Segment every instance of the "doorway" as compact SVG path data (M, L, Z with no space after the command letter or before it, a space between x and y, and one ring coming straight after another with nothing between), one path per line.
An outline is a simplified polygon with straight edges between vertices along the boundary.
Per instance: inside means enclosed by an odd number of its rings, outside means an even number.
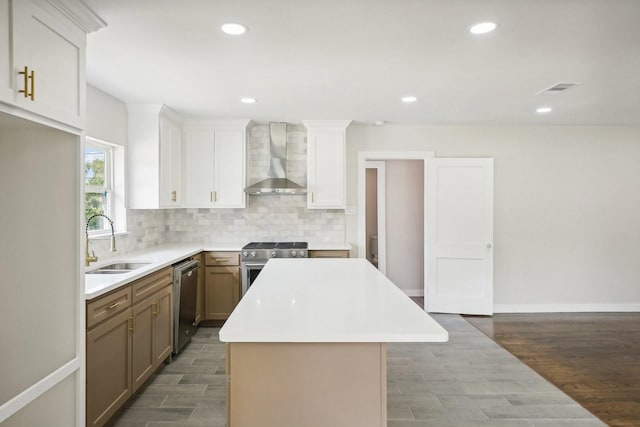
M424 297L425 283L424 275L426 236L425 232L426 220L425 208L426 160L434 155L429 152L359 152L359 211L364 213L360 217L358 228L358 250L359 256L369 259L385 275L410 297Z
M419 160L422 165L423 200L418 202L422 204L422 231L417 227L412 233L422 235L422 251L423 281L422 292L400 288L410 296L424 296L424 311L433 312L477 314L493 314L493 158L435 158L432 152L358 152L358 232L356 250L359 257L365 258L367 246L366 207L366 162L371 161L383 161L386 165L393 160ZM378 257L383 250L387 256L387 275L394 283L399 280L390 278L388 261L391 250L388 241L383 249L378 241ZM387 196L387 217L403 209L403 202L390 204ZM392 251L402 255L406 250L401 247ZM385 227L389 241L388 220ZM387 182L387 194L392 191Z
M365 213L366 223L366 238L365 242L366 248L366 258L379 270L386 275L386 206L386 184L385 161L367 161L366 166L366 209Z

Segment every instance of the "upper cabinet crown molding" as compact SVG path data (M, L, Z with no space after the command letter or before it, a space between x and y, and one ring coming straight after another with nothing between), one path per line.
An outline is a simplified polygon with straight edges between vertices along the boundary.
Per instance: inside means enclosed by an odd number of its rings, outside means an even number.
M183 123L185 128L199 129L212 128L239 128L250 129L253 125L252 120L247 118L241 118L239 119L185 119Z
M313 129L334 130L339 130L346 131L346 129L350 124L353 120L303 120L302 122L307 130Z
M107 26L107 23L83 2L79 0L45 0L58 10L63 15L86 33L94 32Z

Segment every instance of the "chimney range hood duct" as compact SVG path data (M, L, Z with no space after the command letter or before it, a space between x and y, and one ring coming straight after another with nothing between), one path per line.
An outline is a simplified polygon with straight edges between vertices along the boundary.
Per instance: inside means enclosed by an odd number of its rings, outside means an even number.
M269 123L270 145L270 162L268 178L245 188L245 193L252 195L298 195L307 193L306 188L286 178L286 151L287 145L286 141L287 131L287 123Z

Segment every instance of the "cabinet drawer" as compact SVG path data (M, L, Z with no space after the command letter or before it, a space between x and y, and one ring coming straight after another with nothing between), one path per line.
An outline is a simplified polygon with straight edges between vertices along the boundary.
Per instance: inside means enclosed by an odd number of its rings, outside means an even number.
M108 319L117 314L130 307L132 303L132 293L130 285L126 287L110 294L92 301L87 304L87 323L86 327L89 328Z
M133 301L135 303L140 301L152 295L173 282L172 268L166 268L155 273L149 275L132 283Z
M205 265L210 266L235 266L239 265L240 253L238 252L205 252Z
M349 258L349 250L309 250L308 253L309 258Z

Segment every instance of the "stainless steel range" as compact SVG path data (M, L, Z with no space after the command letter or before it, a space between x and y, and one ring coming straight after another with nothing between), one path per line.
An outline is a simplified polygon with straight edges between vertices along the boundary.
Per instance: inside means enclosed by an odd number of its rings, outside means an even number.
M308 258L308 242L252 242L242 247L241 258L242 288L242 295L245 294L268 260L272 258Z

